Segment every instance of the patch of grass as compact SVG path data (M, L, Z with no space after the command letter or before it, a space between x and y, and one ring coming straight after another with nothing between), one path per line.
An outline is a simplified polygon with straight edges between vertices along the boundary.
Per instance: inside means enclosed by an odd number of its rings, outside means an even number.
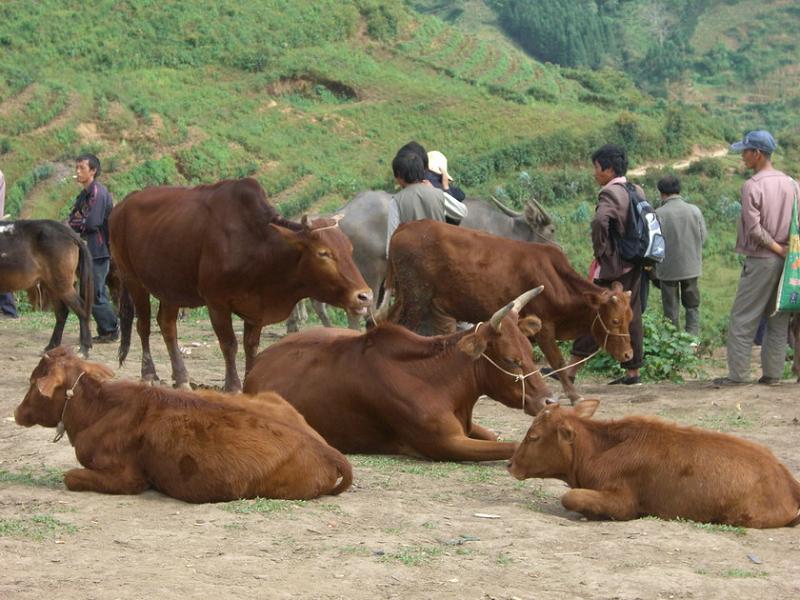
M326 503L317 505L317 507L327 512L342 516L346 514L343 508L336 504Z
M509 554L501 552L496 558L495 562L499 565L505 567L510 565L515 561Z
M360 545L347 545L339 549L339 553L343 554L359 556L369 556L374 553L368 548L364 546Z
M76 532L78 528L74 525L59 520L50 515L39 514L29 518L22 518L0 519L0 537L12 537L29 539L38 541L51 538L57 537L64 534L71 534Z
M433 529L437 527L436 523L429 521L425 521L421 526L426 529Z
M717 431L728 431L734 429L750 429L755 426L755 422L744 414L739 410L731 410L715 414L698 417L695 423L696 426Z
M301 500L285 500L267 499L258 497L252 500L244 499L225 503L218 505L221 509L232 513L243 514L257 513L266 514L289 511L297 507L304 507L308 502Z
M246 524L241 522L235 522L229 523L223 525L223 529L230 531L237 531L246 530L247 528Z
M422 566L441 556L444 552L444 548L437 546L407 546L396 552L388 553L381 557L381 562L399 562L407 566Z
M63 488L63 470L56 468L46 467L41 472L25 469L18 472L13 472L4 470L0 470L0 482L11 483L38 487L59 488Z
M694 528L710 532L717 532L732 533L738 536L743 536L747 535L747 528L725 524L701 523L690 521L685 521L693 526ZM684 520L678 519L680 521Z
M767 577L768 573L764 571L752 571L744 569L735 568L724 571L720 574L721 577L734 578L750 578Z

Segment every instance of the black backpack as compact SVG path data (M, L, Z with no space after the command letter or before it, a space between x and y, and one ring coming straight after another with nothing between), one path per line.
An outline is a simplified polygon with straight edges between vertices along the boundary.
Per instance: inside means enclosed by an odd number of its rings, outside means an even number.
M641 195L633 184L627 182L623 184L629 195L629 213L624 235L620 237L616 230L612 230L616 245L622 259L627 262L645 267L652 266L663 261L665 256L665 240L662 233L660 223L654 210L645 197Z

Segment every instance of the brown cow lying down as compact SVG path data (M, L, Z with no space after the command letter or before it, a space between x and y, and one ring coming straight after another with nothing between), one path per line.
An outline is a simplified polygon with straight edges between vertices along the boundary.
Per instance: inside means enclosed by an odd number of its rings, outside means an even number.
M509 472L518 479L534 477L561 479L573 488L561 498L564 507L590 517L628 520L651 514L663 519L681 518L696 521L760 528L794 526L800 521L800 484L768 449L758 444L729 435L669 423L653 417L632 416L613 421L589 420L600 402L588 399L572 409L558 406L548 407L537 416L509 464Z
M190 502L216 502L255 497L309 499L324 494L337 494L349 488L352 480L351 466L343 455L325 442L288 403L272 392L253 396L229 396L213 392L194 393L190 391L147 386L138 382L108 381L114 373L102 365L81 360L69 349L60 347L45 355L32 373L29 391L15 412L16 423L25 426L63 427L75 449L78 461L87 468L71 469L64 477L68 490L134 495L151 487L175 498Z
M532 348L526 336L534 334L540 324L534 316L519 320L516 312L539 288L496 312L490 321L468 331L432 338L422 337L396 325L383 324L363 334L347 329L311 329L292 335L260 352L243 385L247 393L271 389L284 396L329 443L343 452L405 454L440 460L501 460L510 458L517 444L497 441L496 434L472 422L473 407L483 393L504 404L534 414L542 408L549 393L532 359ZM515 375L533 373L524 382Z

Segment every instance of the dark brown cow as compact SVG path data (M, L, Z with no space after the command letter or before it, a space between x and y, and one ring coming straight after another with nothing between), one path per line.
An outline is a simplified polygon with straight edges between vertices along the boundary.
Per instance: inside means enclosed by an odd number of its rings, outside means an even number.
M75 448L77 460L87 468L72 469L65 474L65 484L69 490L134 495L151 487L175 498L190 502L216 502L255 497L309 499L324 494L337 494L349 488L353 475L347 459L323 440L288 403L272 392L253 397L152 387L135 382L109 381L114 373L102 365L80 360L64 346L47 353L32 373L29 391L15 411L16 423L25 426L63 427Z
M651 515L664 519L682 518L695 521L761 528L792 526L800 521L800 484L766 447L730 435L677 425L652 417L632 416L613 421L594 421L590 419L599 404L597 400L586 400L573 409L556 406L548 407L537 416L509 464L509 472L518 479L534 477L562 479L572 488L561 498L564 507L590 517L626 520Z
M574 271L563 252L556 246L511 240L428 220L405 223L393 235L390 251L388 283L397 299L389 314L389 319L416 331L422 331L426 319L432 318L434 332L441 333L453 330L456 321L475 322L486 319L505 298L513 297L534 286L544 285L544 292L524 309L522 315L534 314L541 319L542 327L535 339L552 367L559 368L565 363L555 340L569 340L591 332L598 344L621 362L630 359L633 352L630 342L629 327L632 316L629 294L618 283L610 290L597 286ZM580 398L573 384L562 372L560 376L564 390L573 402Z
M51 220L20 220L16 221L0 221L0 293L21 290L40 290L49 296L56 318L56 324L45 351L60 345L70 308L79 318L81 352L87 357L92 345L92 340L89 322L94 294L92 274L92 259L86 244L67 225ZM75 285L76 271L80 285L80 295L76 292Z
M333 220L316 221L312 228L304 218L302 225L290 223L277 215L257 181L248 178L192 188L155 187L132 193L113 209L109 222L112 256L136 309L138 331L142 345L142 377L146 382L157 378L149 348L150 320L150 293L159 299L158 322L170 355L175 385L188 385L188 377L177 343L176 319L180 307L206 306L226 362L225 390L238 391L242 388L235 364L237 345L230 318L233 313L244 319L244 345L247 371L252 366L263 326L286 319L296 302L310 296L365 315L373 296L351 259L352 245ZM121 363L129 350L132 316L124 293L120 309L122 321Z
M512 303L497 312L488 322L470 331L427 339L392 324L382 324L364 334L346 329L316 328L289 336L260 353L252 370L245 379L245 391L274 390L284 396L331 445L344 452L406 454L440 460L498 460L511 457L515 443L497 441L496 434L472 422L472 410L480 395L485 394L506 405L534 414L544 405L548 391L531 358L532 348L525 336L535 333L540 324L534 316L519 320ZM524 296L516 302L517 309L527 300ZM534 373L525 379L517 376Z

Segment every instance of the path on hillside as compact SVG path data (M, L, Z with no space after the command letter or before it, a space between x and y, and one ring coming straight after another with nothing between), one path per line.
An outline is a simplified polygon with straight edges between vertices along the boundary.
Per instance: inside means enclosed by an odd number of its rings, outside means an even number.
M629 170L627 174L631 176L637 177L645 175L648 169L659 169L667 167L676 170L683 170L689 167L691 163L703 158L716 158L729 154L729 145L705 149L694 148L692 154L687 157L676 162L654 162L646 163L634 169Z

